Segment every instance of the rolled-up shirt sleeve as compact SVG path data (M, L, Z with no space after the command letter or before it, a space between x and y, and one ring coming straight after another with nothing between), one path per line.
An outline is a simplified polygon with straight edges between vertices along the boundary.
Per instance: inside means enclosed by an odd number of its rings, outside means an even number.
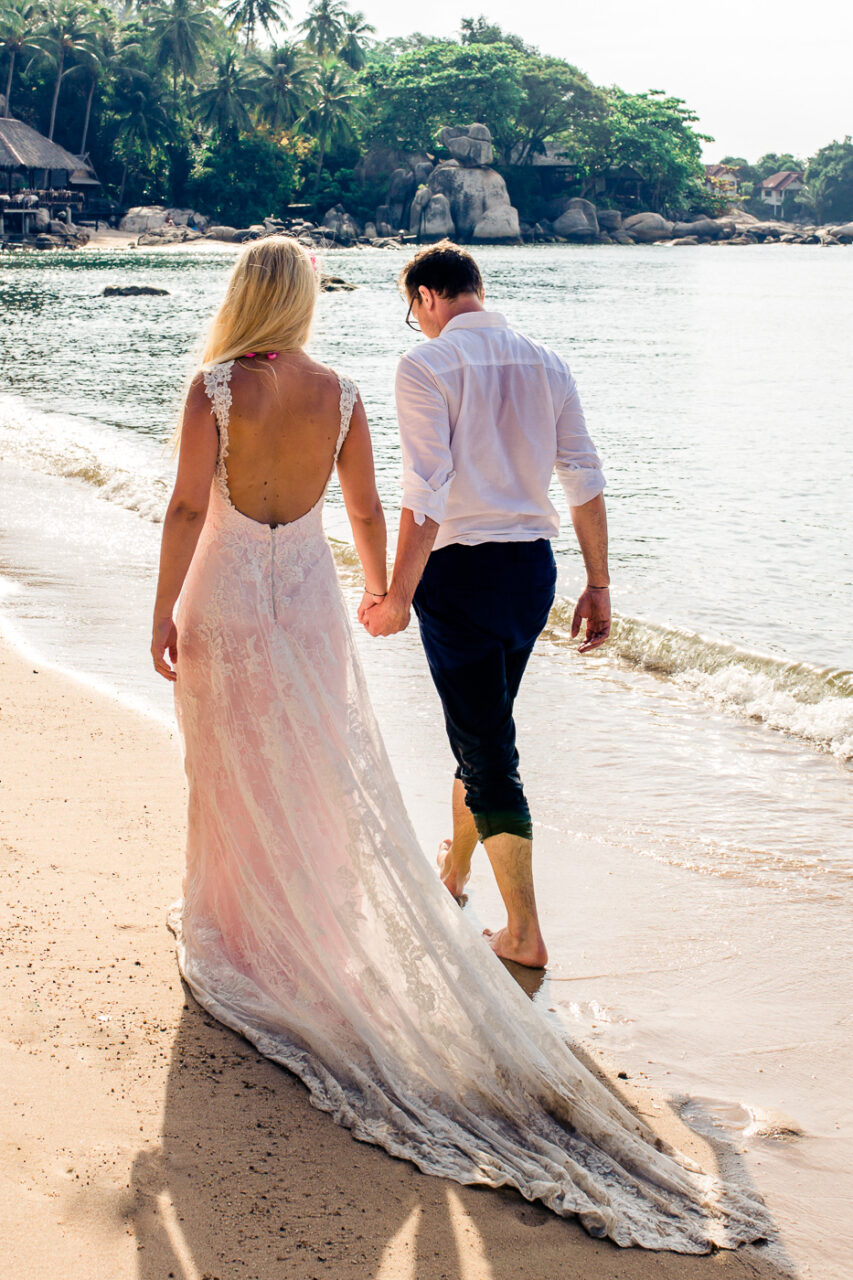
M599 458L589 434L576 385L570 372L566 370L567 379L565 401L556 421L557 437L557 449L556 472L565 494L569 506L580 506L591 500L604 490L606 483Z
M416 523L421 526L427 517L441 525L446 510L450 486L455 475L450 445L450 420L447 402L431 373L416 359L404 355L398 366L395 388L397 411L403 461L403 487L402 506L412 510Z

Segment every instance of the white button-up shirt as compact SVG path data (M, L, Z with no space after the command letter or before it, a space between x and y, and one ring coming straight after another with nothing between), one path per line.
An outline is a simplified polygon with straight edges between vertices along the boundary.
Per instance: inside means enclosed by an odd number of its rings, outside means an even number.
M497 312L475 311L454 316L436 338L418 346L400 360L396 381L396 399L404 466L402 506L411 509L418 525L428 516L440 525L434 549L455 543L471 545L489 541L525 541L554 537L559 531L559 516L547 493L555 468L570 506L582 505L604 490L605 479L586 425L573 375L560 356L509 327L505 318Z

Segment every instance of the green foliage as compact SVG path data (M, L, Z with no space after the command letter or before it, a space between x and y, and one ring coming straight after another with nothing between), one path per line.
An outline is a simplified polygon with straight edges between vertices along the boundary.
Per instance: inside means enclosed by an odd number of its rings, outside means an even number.
M841 222L853 221L853 139L848 135L841 141L834 141L821 149L809 162L806 174L807 189L817 217L822 222Z
M478 120L488 124L500 154L507 149L515 138L515 123L522 105L522 74L526 59L517 50L503 44L475 44L464 46L451 42L439 42L409 51L390 61L371 61L362 76L368 117L366 132L370 140L413 150L433 150L438 129L445 124L466 124Z
M607 108L604 117L593 121L593 128L576 139L577 159L587 172L628 175L639 187L639 203L649 209L674 214L702 211L704 169L701 159L701 141L710 139L692 129L698 117L679 99L655 90L633 95L615 86L606 91Z
M522 38L511 33L506 32L497 24L491 22L482 15L477 18L462 18L460 26L460 41L462 45L485 44L502 44L510 46L520 52L534 55L538 54L538 50L524 42Z
M296 38L282 39L280 32L290 12L285 0L0 0L0 96L8 96L15 114L77 154L87 150L109 194L122 201L196 202L206 211L236 221L281 207L285 196L316 201L319 212L338 202L365 220L386 195L384 183L365 184L356 177L356 163L370 145L435 154L440 126L481 121L492 131L499 166L524 217L542 217L554 195L580 194L621 209L644 207L676 215L719 210L721 200L705 184L695 116L681 100L655 91L639 94L597 87L570 62L544 54L484 16L463 18L458 38L434 38L419 32L377 43L365 15L342 0L313 0ZM851 218L850 138L823 149L809 164L808 190L791 203L830 219ZM753 165L733 157L746 206L765 214L759 183L774 171L805 168L801 159L770 152ZM534 165L535 158L553 147L562 153L562 168Z
M285 134L277 134L260 127L250 135L207 142L200 151L187 186L187 194L192 204L238 227L257 222L269 214L278 215L294 197L299 177L299 154L291 139Z

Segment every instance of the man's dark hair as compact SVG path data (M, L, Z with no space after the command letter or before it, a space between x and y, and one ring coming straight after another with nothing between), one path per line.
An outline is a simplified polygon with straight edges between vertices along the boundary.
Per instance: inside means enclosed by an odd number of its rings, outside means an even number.
M453 299L464 293L482 294L483 286L480 271L472 255L464 249L446 239L420 249L402 270L399 279L400 286L410 301L416 297L421 286L431 289L444 298Z

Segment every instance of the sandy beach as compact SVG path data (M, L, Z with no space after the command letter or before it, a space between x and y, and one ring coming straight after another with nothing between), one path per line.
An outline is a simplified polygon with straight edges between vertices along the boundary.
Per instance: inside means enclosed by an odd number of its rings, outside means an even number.
M642 1280L783 1276L761 1247L698 1258L620 1250L510 1193L462 1188L427 1176L355 1140L310 1106L303 1086L202 1012L182 988L164 918L181 885L184 789L177 742L170 730L5 647L0 654L3 806L0 827L7 883L3 929L3 1223L7 1274L21 1276L56 1274L67 1280L167 1280L253 1280L329 1278L336 1280L506 1280L519 1275L535 1280ZM610 1081L663 1135L713 1167L714 1154L646 1090Z

